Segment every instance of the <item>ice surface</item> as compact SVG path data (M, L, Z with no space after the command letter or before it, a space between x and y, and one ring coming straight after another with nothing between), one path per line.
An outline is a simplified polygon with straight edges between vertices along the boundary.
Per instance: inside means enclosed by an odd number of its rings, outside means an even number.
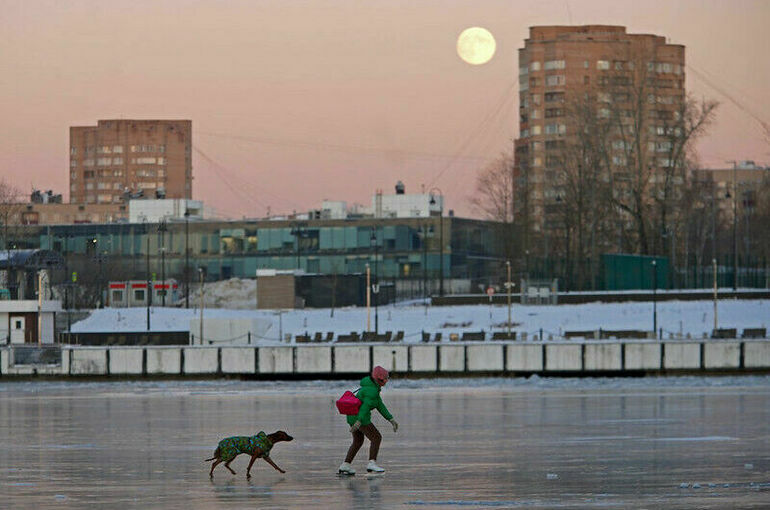
M529 339L538 336L558 338L566 331L621 330L653 331L653 302L627 302L622 303L589 303L577 305L512 305L512 329L520 335L526 332ZM471 305L440 307L423 306L420 302L380 306L377 311L379 332L404 330L406 342L419 342L423 331L431 333L442 332L445 339L453 332L503 330L508 319L508 306ZM259 318L269 322L268 332L259 342L279 341L281 333L293 335L318 332L348 333L367 330L367 308L348 307L334 310L324 309L289 310L239 310L216 308L204 308L204 318ZM656 303L658 327L663 329L664 337L679 335L700 338L712 332L714 307L712 300L696 301L664 301ZM98 309L89 317L72 325L72 332L144 331L146 327L146 308ZM718 302L719 327L766 328L770 312L770 300L726 300ZM199 310L153 307L150 327L155 331L189 331L190 319L198 318ZM369 313L369 327L374 328L375 315L372 308Z
M245 381L31 382L0 382L0 507L17 508L165 508L186 510L216 508L529 508L764 508L770 486L770 379L766 376L735 376L723 378L577 379L527 378L392 380L382 396L400 424L398 435L380 418L375 419L384 437L378 463L388 470L383 477L338 479L335 472L350 442L346 423L334 410L334 400L355 381L249 382ZM284 429L296 437L295 442L276 444L271 458L288 473L281 475L261 460L253 466L251 480L245 479L246 457L234 460L235 477L218 467L210 481L207 459L221 437ZM362 472L367 459L365 445L353 464Z

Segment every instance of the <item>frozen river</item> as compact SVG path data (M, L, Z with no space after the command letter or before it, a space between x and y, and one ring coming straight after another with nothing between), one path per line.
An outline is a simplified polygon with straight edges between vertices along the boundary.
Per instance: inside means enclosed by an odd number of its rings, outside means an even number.
M168 509L259 508L431 508L767 508L770 497L770 376L619 379L542 379L394 380L382 394L401 427L395 436L387 422L375 420L384 436L379 459L387 474L372 478L365 477L366 443L354 463L360 474L345 480L335 476L350 440L346 424L333 408L334 399L354 382L230 382L0 383L0 508L164 508ZM288 472L283 476L260 459L253 468L251 481L244 478L248 459L242 456L233 462L235 477L219 466L210 480L206 462L221 437L287 430L296 441L276 444L271 458Z

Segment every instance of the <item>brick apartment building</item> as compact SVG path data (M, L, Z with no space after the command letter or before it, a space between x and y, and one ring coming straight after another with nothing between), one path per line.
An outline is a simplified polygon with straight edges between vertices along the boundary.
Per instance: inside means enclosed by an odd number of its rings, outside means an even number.
M97 126L84 126L70 127L70 203L81 204L112 204L124 202L125 195L150 197L159 196L169 198L192 198L192 122L188 120L120 120L99 120Z
M684 46L668 44L664 37L645 34L628 34L623 26L533 26L523 48L519 48L520 137L515 140L515 184L520 210L531 216L529 222L534 233L559 228L558 214L566 193L565 166L574 155L565 153L565 146L579 134L576 122L578 105L588 105L594 119L622 116L616 124L639 129L639 144L632 147L615 131L607 132L607 164L601 179L613 179L613 193L628 193L623 184L633 179L630 168L635 160L644 158L644 166L652 169L650 179L655 180L655 169L670 167L672 124L685 96Z

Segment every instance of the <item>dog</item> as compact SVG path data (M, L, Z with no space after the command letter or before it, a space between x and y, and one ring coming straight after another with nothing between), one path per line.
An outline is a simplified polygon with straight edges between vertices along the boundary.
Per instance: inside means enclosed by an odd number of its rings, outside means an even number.
M247 469L247 478L250 478L250 471L254 463L257 458L262 458L282 474L286 472L275 464L269 456L270 451L276 443L286 441L292 441L293 437L288 434L284 431L279 430L271 434L265 434L264 430L253 436L237 436L229 437L219 441L218 446L214 452L214 456L204 461L206 462L214 460L210 472L210 477L213 477L213 471L216 466L223 462L225 467L233 474L237 473L228 465L240 454L247 454L251 456L251 459Z

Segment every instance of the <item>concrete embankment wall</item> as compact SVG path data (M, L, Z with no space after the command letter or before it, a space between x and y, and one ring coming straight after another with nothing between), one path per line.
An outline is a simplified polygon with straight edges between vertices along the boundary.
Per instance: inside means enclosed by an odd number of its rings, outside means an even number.
M187 376L256 376L272 378L293 377L350 377L369 372L373 366L380 365L401 374L430 375L448 374L453 375L582 375L696 372L704 373L770 371L770 340L710 340L706 341L636 342L557 342L535 343L511 342L456 342L443 344L373 344L265 346L194 346L190 347L168 346L100 347L62 346L60 363L40 365L15 363L13 348L0 348L0 377L45 375L50 376L109 376L122 377Z

